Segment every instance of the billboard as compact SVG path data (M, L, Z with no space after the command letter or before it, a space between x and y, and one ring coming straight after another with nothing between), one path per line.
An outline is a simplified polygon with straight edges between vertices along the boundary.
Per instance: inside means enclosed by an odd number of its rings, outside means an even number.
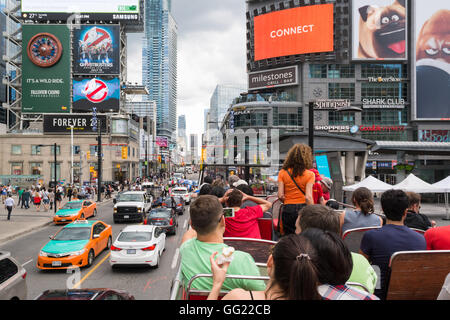
M92 112L93 107L97 108L97 112L119 112L120 88L120 78L113 78L109 79L102 77L79 77L73 79L73 112Z
M286 86L297 85L298 83L298 66L293 66L291 67L281 68L262 71L259 72L249 73L249 78L248 82L249 90Z
M352 60L407 60L408 42L408 4L407 0L352 0Z
M325 52L330 52L334 51L334 20L333 16L334 10L333 4L321 4L282 10L260 15L254 18L254 31L255 61L271 58L285 56L301 54Z
M168 139L167 137L157 136L156 139L156 145L160 146L158 147L167 148L168 146Z
M446 0L435 0L433 1L416 1L415 13L416 17L415 34L415 59L412 59L415 65L416 109L416 120L450 120L450 90L449 90L450 78L450 1Z
M23 19L35 21L53 21L60 20L64 21L70 18L75 13L74 20L87 21L87 20L96 21L100 20L115 21L122 21L127 22L138 21L140 17L140 0L98 0L94 1L90 0L61 0L53 1L31 0L21 0L21 11Z
M22 30L22 113L66 113L70 112L70 108L71 100L70 96L71 90L70 76L71 72L70 41L70 30L64 25L29 25L23 24Z
M74 134L85 133L97 133L97 130L94 130L93 116L90 114L46 114L43 121L44 133L56 133L60 134L62 133L71 134L71 128L73 125ZM101 122L102 129L101 127L102 132L106 132L107 128L107 120L105 115L97 116L97 117Z
M97 25L82 25L75 29L72 40L73 46L73 74L115 75L120 74L120 30L118 25L111 26Z

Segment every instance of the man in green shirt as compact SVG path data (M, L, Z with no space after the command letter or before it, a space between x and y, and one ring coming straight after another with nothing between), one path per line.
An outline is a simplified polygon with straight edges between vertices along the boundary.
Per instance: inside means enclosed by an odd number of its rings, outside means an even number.
M210 256L216 251L221 255L223 248L228 247L223 241L223 234L225 230L225 219L222 206L217 197L208 195L204 195L197 198L190 206L190 220L191 228L187 231L183 237L180 249L181 259L181 271L183 280L186 286L190 279L197 274L211 274ZM259 270L250 254L240 251L236 251L232 254L233 258L228 268L227 274L251 276L260 276ZM231 290L237 288L241 288L246 290L265 291L265 283L261 280L226 279L222 288L225 290ZM199 290L211 290L212 286L212 278L202 277L194 281L192 287Z
M24 190L22 190L19 186L17 190L18 196L18 201L17 205L20 205L22 200L22 195Z

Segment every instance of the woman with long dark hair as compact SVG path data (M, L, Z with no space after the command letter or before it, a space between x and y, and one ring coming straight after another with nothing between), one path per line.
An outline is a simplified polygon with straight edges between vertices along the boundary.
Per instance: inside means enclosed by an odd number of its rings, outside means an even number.
M344 221L342 228L342 232L343 234L346 230L358 228L382 226L383 222L382 218L374 213L374 202L372 192L368 189L364 187L360 187L353 192L352 197L352 202L356 209L346 209L342 217Z
M309 170L313 167L312 151L310 147L304 144L295 144L289 151L278 177L278 197L284 205L281 214L281 224L280 233L284 235L295 233L295 223L299 211L307 205L314 204L313 195L313 186L315 182L315 176L313 172Z
M243 289L234 289L224 296L222 300L319 300L321 297L318 292L318 284L317 269L315 264L318 259L316 252L309 240L301 235L292 234L284 237L274 246L272 253L269 257L267 263L267 269L270 279L265 291L247 291ZM220 267L214 259L218 252L215 252L210 258L213 277L213 285L212 290L208 297L209 300L215 300L219 297L220 290L224 281L229 262L226 262Z

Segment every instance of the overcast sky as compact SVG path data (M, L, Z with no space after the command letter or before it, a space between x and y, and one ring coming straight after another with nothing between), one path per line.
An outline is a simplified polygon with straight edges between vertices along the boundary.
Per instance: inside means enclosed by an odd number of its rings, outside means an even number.
M187 134L194 133L199 134L199 140L204 128L204 109L209 108L210 99L217 84L234 83L246 83L246 39L245 0L172 0L172 13L178 25L178 115L186 114L187 124ZM130 35L128 41L128 79L132 82L142 83L141 34Z

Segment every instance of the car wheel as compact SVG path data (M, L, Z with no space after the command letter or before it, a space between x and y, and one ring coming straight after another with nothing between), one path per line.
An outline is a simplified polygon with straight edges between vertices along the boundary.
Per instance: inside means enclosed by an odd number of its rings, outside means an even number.
M111 247L112 242L112 238L110 237L109 236L108 240L105 250L109 250Z
M81 220L85 219L84 213L82 213L80 217Z
M97 215L97 211L95 208L93 212L93 217L96 217Z
M157 258L156 263L153 267L154 269L155 267L155 269L159 267L159 265L160 255L158 254L157 253L156 260Z
M92 249L89 251L87 265L85 266L89 267L92 266L93 262L95 258L95 254L93 250Z

